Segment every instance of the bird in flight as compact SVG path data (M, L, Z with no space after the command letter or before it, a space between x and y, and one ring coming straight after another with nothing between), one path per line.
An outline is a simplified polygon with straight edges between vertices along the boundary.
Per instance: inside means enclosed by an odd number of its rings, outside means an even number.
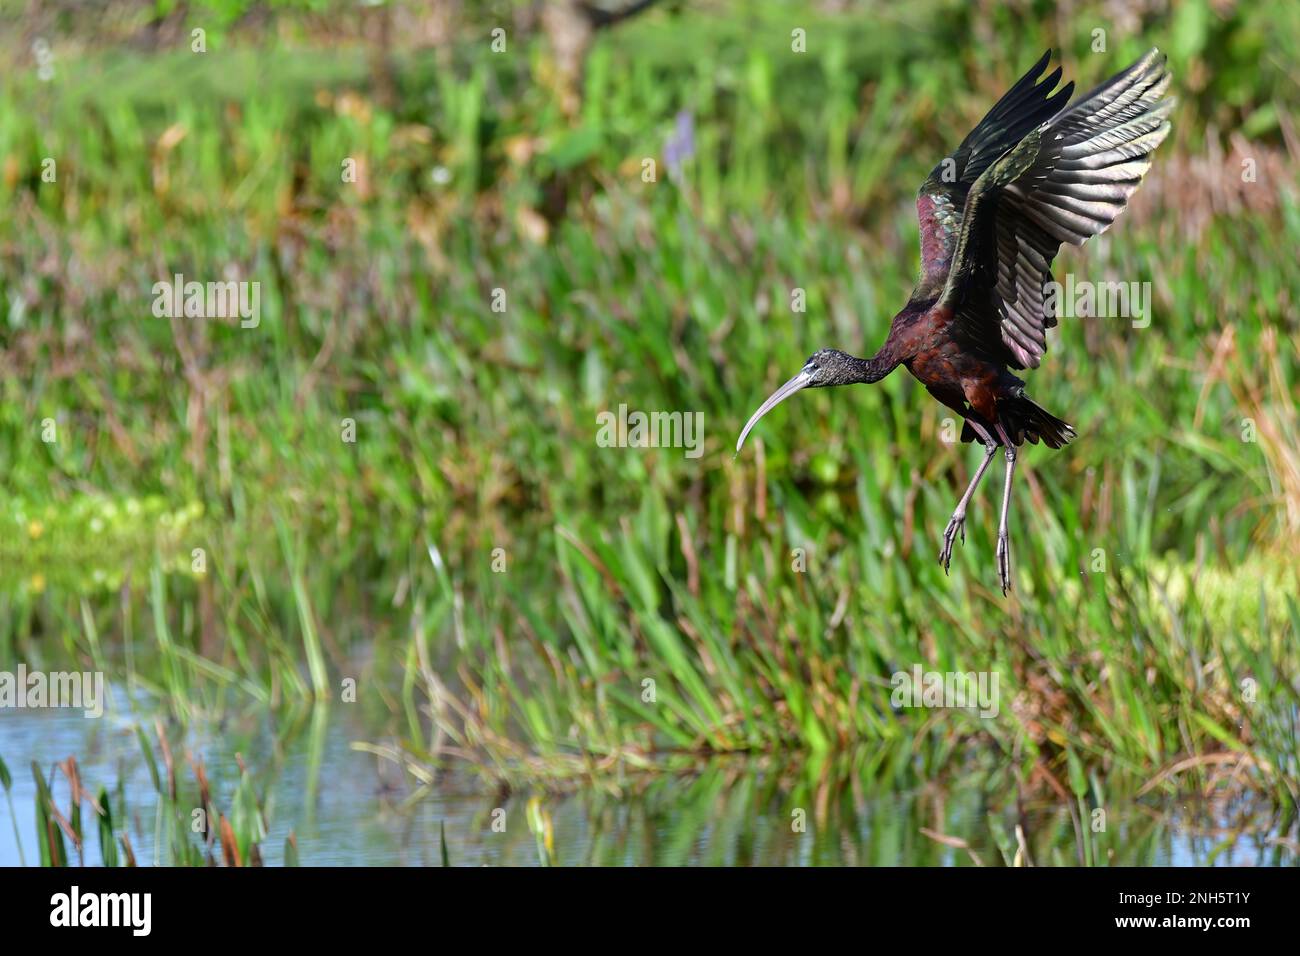
M946 527L939 559L947 574L955 538L963 538L967 507L998 448L1004 451L1006 468L996 554L999 581L1004 595L1011 587L1008 517L1017 448L1026 441L1059 448L1076 436L1073 428L1026 397L1025 383L1009 371L1037 367L1047 349L1046 330L1058 324L1048 294L1052 262L1062 243L1078 245L1106 230L1121 213L1150 166L1152 152L1168 134L1174 100L1162 98L1170 83L1164 56L1156 49L1072 104L1073 82L1057 90L1061 68L1040 80L1052 56L1049 50L994 106L951 155L936 165L917 195L922 263L918 283L905 307L893 318L886 340L874 357L861 358L830 348L814 352L801 370L762 403L739 434L737 454L758 420L779 403L801 389L878 382L901 364L939 401L963 417L962 442L981 441L985 454Z

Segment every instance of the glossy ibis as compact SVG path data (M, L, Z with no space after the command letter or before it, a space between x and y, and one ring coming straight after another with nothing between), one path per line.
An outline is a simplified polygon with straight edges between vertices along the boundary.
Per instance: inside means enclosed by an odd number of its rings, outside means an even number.
M1008 514L1017 447L1026 441L1059 448L1075 436L1073 428L1027 398L1024 382L1008 370L1037 367L1047 348L1046 331L1058 322L1045 301L1052 261L1063 242L1079 245L1108 228L1123 210L1151 164L1151 153L1168 133L1173 100L1162 98L1170 82L1163 56L1156 49L1069 106L1072 82L1057 90L1061 68L1040 80L1050 60L1050 51L1004 95L951 155L937 165L918 192L921 254L920 278L907 304L893 319L886 341L872 358L859 358L831 348L814 352L797 375L777 389L751 416L737 442L737 452L760 417L800 389L877 382L901 364L939 401L963 417L962 442L980 440L985 454L945 529L939 560L947 573L955 538L963 533L967 507L999 446L1005 451L1006 471L997 544L998 576L1004 595L1011 586Z

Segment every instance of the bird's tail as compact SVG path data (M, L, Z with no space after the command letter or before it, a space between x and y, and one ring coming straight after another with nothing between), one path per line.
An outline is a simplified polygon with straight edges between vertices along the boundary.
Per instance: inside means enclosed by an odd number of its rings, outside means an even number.
M1054 416L1023 395L1013 401L1001 403L999 409L1009 435L1017 445L1025 441L1035 444L1040 440L1050 448L1060 448L1074 438L1076 433L1070 424Z
M1000 422L1015 445L1019 446L1026 442L1037 444L1040 440L1050 448L1060 448L1075 437L1076 433L1071 425L1051 414L1024 395L1022 390L1016 390L1020 393L999 398L998 409ZM961 434L961 442L975 442L983 439L966 421ZM987 432L993 432L993 428L985 422Z

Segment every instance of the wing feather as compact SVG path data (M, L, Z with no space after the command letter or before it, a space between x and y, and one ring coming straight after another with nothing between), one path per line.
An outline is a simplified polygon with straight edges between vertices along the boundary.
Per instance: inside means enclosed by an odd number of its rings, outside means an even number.
M937 296L948 275L961 228L962 211L971 187L992 163L1023 139L1026 134L1057 113L1068 100L1073 90L1072 82L1055 91L1061 76L1060 67L1043 77L1052 55L1050 49L998 101L952 153L936 166L918 192L917 209L921 232L921 276L917 291L922 295Z
M976 344L1014 368L1036 367L1046 351L1046 329L1056 326L1056 318L1045 306L1045 286L1052 281L1051 263L1063 242L1078 245L1106 230L1120 215L1151 165L1151 154L1169 133L1174 100L1162 98L1171 83L1163 55L1154 49L1136 63L1037 125L986 167L967 191L958 238L940 301L953 309L961 330Z

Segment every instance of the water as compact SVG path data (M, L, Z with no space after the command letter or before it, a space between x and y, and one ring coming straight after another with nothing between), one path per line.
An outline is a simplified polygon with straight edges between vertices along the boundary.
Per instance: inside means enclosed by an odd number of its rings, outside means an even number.
M545 853L528 824L530 800L535 800L535 820L550 820L552 861L560 865L972 865L1005 863L995 830L1014 851L1015 797L990 788L997 774L968 773L946 788L920 779L901 787L897 771L851 774L831 785L807 768L781 766L770 760L721 759L702 762L689 773L628 778L618 789L589 787L565 794L493 792L494 785L472 772L445 773L426 789L393 762L355 748L357 740L383 744L347 707L276 715L262 710L224 719L198 736L169 730L183 800L195 791L184 748L203 758L218 808L229 809L243 759L264 798L269 833L261 852L268 866L283 863L285 839L293 831L303 865L439 866L443 831L452 865L540 865ZM128 832L139 865L157 861L157 796L129 713L88 721L74 711L0 711L0 752L14 777L13 806L28 864L36 860L33 759L48 772L52 763L74 754L89 792L107 787L117 810L119 793L125 796ZM1109 808L1104 833L1092 834L1103 862L1138 865L1296 865L1295 832L1283 836L1267 815L1230 807L1142 801ZM1026 810L1030 855L1039 863L1077 863L1078 838L1068 813L1047 795ZM0 866L20 862L9 804L0 800ZM84 857L87 866L100 863L97 830L89 825ZM61 774L55 774L55 801L66 809L69 789ZM922 829L968 843L969 849L945 845L923 834ZM144 718L146 733L158 751L152 718Z

